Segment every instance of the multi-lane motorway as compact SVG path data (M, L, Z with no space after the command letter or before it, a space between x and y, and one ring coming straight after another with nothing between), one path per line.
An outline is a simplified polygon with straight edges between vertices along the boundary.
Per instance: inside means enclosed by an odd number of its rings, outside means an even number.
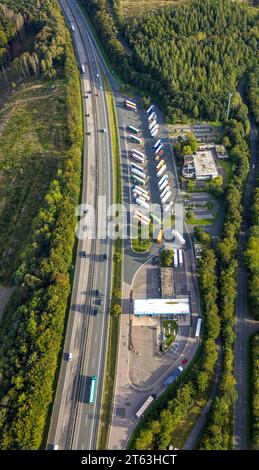
M97 238L94 233L90 236L93 225L89 218L91 211L84 215L84 207L78 213L86 219L80 222L81 230L79 230L80 238L78 242L77 260L64 349L47 444L47 448L53 448L54 443L60 449L96 449L97 433L105 358L111 283L112 257L112 245L105 233ZM80 20L74 2L61 0L60 4L67 22L74 25L73 39L80 69L83 63L86 72L81 75L85 136L83 172L82 204L90 204L95 210L96 222L105 220L106 209L113 201L112 166L112 155L107 107L101 75L87 32L83 35L80 25ZM98 378L95 404L88 404L90 378L94 375ZM72 362L68 362L68 352L73 354ZM98 202L99 196L106 197L106 203L102 200ZM98 289L101 295L95 295Z

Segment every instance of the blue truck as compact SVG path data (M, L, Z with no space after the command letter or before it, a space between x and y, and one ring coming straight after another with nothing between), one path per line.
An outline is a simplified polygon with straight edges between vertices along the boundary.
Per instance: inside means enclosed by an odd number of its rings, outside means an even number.
M166 377L168 378L164 381L164 385L167 386L171 384L171 383L177 379L183 370L183 368L184 367L180 366L174 371L173 372L169 377Z

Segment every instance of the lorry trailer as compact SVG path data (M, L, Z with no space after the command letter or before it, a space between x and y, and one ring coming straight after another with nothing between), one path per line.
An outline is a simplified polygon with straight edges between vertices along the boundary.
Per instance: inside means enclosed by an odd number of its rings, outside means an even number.
M163 199L161 201L162 204L165 204L168 200L172 193L170 192L172 191L168 191L165 195Z
M157 177L160 178L166 170L167 168L166 164L164 164L159 170L157 173Z
M136 197L136 203L140 205L142 207L146 209L149 209L149 205L150 207L149 203L148 203L140 198L139 196L137 199Z
M158 186L160 187L166 179L167 180L168 180L168 176L166 173L165 176L164 174L160 180L159 179Z

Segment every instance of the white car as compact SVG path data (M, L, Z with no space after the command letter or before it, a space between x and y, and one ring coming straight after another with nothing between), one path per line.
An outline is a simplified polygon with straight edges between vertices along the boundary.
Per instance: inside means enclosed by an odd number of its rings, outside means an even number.
M106 133L107 131L107 129L105 128L103 128L103 132Z
M181 373L183 371L183 367L180 365L178 368L178 369Z

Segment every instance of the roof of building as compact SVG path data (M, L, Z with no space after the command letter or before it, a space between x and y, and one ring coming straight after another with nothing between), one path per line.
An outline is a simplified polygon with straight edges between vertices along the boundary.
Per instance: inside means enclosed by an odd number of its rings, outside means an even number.
M176 299L174 298L169 299L134 299L134 315L181 315L179 314L189 315L190 313L189 299L187 298Z
M197 151L194 155L194 164L196 177L203 176L218 176L218 171L211 150L200 150L202 151Z

